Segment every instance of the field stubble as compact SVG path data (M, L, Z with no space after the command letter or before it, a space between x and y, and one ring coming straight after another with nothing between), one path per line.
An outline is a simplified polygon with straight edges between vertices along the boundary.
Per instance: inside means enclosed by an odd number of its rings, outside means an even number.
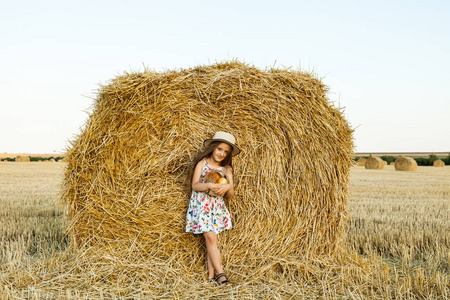
M288 281L279 286L270 282L256 283L250 281L238 284L230 289L211 288L203 283L195 284L179 281L157 288L147 282L138 280L130 285L139 287L131 291L127 284L127 277L133 276L145 278L154 271L153 265L130 265L108 257L100 258L108 267L101 268L83 265L90 259L73 253L67 243L63 219L63 208L59 203L58 193L62 178L64 163L43 164L35 163L11 163L1 162L0 168L0 263L2 271L0 278L0 294L7 298L117 298L126 297L177 298L196 297L204 298L225 297L238 299L247 298L330 298L351 299L366 298L447 299L449 295L450 229L450 168L419 167L417 172L396 172L393 166L387 166L382 170L367 170L363 167L354 167L351 171L350 206L351 218L347 232L347 243L353 262L350 266L329 265L329 271L323 272L324 263L307 265L303 262L287 262L283 265L272 266L268 264L267 268L290 268L295 267L297 271L291 273L302 280ZM114 282L102 282L101 276L109 277L113 274ZM168 277L169 269L160 275ZM72 280L69 290L65 285ZM130 273L130 268L134 270L134 275ZM302 268L305 274L299 275ZM130 258L130 264L136 261Z
M348 231L348 245L361 254L369 255L374 253L379 254L389 262L408 266L413 269L418 267L422 267L431 272L441 272L448 275L450 271L450 168L419 167L416 172L409 172L395 171L394 166L386 166L384 170L367 170L360 167L353 167L351 175L350 206L352 219Z

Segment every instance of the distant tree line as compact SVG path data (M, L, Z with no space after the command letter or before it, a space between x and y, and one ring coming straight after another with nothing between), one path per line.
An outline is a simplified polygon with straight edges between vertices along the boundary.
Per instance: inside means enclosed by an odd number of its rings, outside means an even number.
M30 161L47 161L53 159L56 161L59 161L64 159L64 157L60 156L52 157L54 156L46 157L40 157L30 156ZM1 160L6 161L10 161L14 162L15 160L15 158L12 158L8 157Z
M435 155L429 155L429 157L428 158L424 157L413 158L417 163L420 166L433 166L433 162L436 160L441 159L445 164L446 165L450 165L450 155L445 158L439 158ZM393 156L380 156L380 158L387 162L389 165L391 162L395 162L395 160L399 157ZM361 158L368 158L371 156L364 156L362 157L355 157L354 160L357 161Z
M52 157L54 156L46 157L47 158L40 157L36 157L30 156L30 161L44 161L54 159L55 161L59 161L64 159L64 157L60 156Z

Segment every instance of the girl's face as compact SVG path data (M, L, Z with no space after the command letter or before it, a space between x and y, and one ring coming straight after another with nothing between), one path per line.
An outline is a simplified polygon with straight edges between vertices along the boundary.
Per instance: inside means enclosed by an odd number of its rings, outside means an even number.
M211 156L214 161L218 163L222 162L230 153L231 151L231 146L226 143L220 143L213 151Z

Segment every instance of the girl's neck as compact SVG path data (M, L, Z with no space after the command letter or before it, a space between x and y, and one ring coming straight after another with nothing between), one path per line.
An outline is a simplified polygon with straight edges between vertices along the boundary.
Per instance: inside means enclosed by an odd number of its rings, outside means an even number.
M207 157L205 158L208 164L213 167L216 168L222 167L221 166L221 164L215 161L209 156L210 157Z

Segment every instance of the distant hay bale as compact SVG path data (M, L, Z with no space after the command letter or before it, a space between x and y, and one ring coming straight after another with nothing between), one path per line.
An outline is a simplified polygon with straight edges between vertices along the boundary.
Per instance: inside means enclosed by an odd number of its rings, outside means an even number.
M15 161L18 162L30 162L30 157L28 156L16 156Z
M186 172L192 158L201 148L204 140L220 130L227 131L235 135L242 153L234 159L236 197L225 200L233 218L233 229L220 234L221 251L225 265L228 260L242 262L248 259L252 263L264 259L327 255L339 249L342 243L348 216L348 189L353 147L352 130L340 109L335 108L328 100L326 86L310 74L298 71L271 69L265 71L237 62L229 62L183 70L158 73L147 71L120 76L101 88L92 113L81 133L68 150L63 199L67 206L71 237L76 244L97 247L102 251L133 251L149 256L165 259L172 258L183 264L195 264L195 272L204 265L205 252L201 239L184 231L186 213L189 200L189 185L185 183Z
M445 165L444 161L443 161L439 159L437 161L436 159L433 163L433 166L436 167L444 167Z
M360 166L365 166L365 164L367 160L366 158L361 158L357 161L357 165Z
M400 156L400 157L397 158L394 165L396 170L403 171L416 171L417 169L417 163L413 158Z
M383 169L385 165L383 160L381 158L377 157L371 157L367 159L365 163L365 168L368 169Z
M384 165L388 165L387 161L385 161L383 160Z
M395 162L392 162L388 165L395 165Z
M51 158L47 161L50 162L55 162L55 159L53 158Z

